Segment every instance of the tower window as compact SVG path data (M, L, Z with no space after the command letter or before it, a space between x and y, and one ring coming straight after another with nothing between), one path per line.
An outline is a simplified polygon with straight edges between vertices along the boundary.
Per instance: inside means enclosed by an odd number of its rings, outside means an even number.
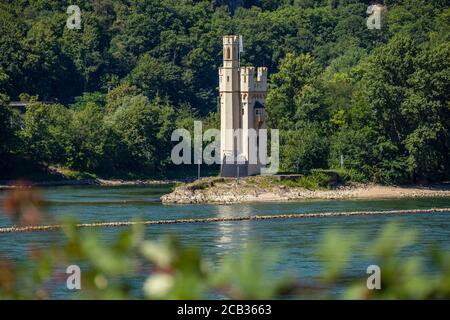
M231 54L229 46L226 51L226 59L231 59Z
M227 76L227 82L229 82L229 76Z

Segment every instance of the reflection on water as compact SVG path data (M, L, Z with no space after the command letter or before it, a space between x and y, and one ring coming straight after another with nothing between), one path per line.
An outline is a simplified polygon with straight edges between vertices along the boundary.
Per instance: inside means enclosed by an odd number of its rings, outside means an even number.
M240 221L239 223L233 222L222 222L216 223L218 232L216 239L218 248L225 249L224 253L230 249L234 249L239 248L246 244L248 240L249 233L250 227L250 221ZM228 218L238 216L250 216L251 211L247 208L242 211L237 212L235 206L230 206L225 205L217 207L217 216L223 218Z

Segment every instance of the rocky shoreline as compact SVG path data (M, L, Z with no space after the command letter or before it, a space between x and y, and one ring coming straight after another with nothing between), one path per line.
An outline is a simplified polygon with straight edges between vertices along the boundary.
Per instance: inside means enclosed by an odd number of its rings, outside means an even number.
M304 188L294 187L289 187L284 185L270 186L263 186L254 183L254 179L250 180L242 179L238 181L234 179L214 178L216 179L206 179L179 186L173 192L160 197L163 203L187 204L204 203L226 204L256 202L269 202L298 200L321 199L377 199L410 198L450 197L450 187L448 184L424 186L419 185L403 186L386 186L370 184L363 184L343 186L339 186L330 190L309 190Z

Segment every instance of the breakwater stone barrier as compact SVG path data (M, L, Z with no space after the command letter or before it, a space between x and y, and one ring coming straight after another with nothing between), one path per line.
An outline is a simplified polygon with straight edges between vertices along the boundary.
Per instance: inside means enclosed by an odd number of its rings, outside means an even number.
M363 211L341 212L304 213L292 214L266 215L239 216L233 217L196 218L184 219L162 220L130 221L82 223L75 225L80 228L99 227L118 227L136 225L158 225L177 224L200 223L234 222L245 221L256 221L282 219L301 219L310 218L333 217L363 216L378 215L391 215L414 214L450 213L450 208L431 208L429 209L387 210L381 211ZM30 232L43 231L52 231L61 229L63 225L59 224L53 224L49 225L28 226L12 227L6 227L0 228L0 233Z

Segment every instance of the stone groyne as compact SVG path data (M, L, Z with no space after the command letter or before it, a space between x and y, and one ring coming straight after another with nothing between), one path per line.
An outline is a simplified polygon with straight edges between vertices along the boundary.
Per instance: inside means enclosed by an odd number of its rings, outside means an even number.
M450 208L431 208L429 209L393 210L385 211L363 211L341 212L306 213L296 214L264 215L243 216L229 217L201 218L185 219L163 220L134 221L112 222L101 222L76 224L76 226L80 228L109 227L118 227L129 226L138 224L145 225L160 225L177 224L200 223L214 223L227 222L250 221L275 220L278 219L300 219L311 218L334 217L362 216L385 215L419 214L448 213L450 214ZM0 233L13 233L24 232L47 231L53 231L61 229L63 225L57 224L52 225L32 226L12 227L0 228Z

